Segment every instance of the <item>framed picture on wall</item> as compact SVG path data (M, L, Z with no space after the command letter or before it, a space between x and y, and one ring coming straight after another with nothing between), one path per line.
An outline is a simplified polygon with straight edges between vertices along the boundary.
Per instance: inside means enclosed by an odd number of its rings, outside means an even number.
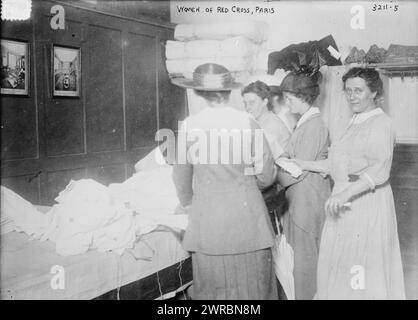
M1 52L2 56L1 69L1 94L18 95L29 95L29 81L30 77L29 70L29 43L25 41L1 39Z
M81 48L53 45L52 60L52 81L53 97L80 97L81 77Z

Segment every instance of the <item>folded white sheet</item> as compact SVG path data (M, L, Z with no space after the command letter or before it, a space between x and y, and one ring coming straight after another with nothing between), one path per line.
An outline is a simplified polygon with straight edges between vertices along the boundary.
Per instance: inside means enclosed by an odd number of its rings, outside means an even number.
M166 43L166 58L171 60L172 59L199 58L235 57L244 57L254 55L258 49L258 45L257 45L249 39L242 36L230 38L223 40L194 40L186 42L174 41L168 40Z
M242 22L227 22L219 23L197 24L179 24L176 26L174 36L176 40L187 41L201 39L221 40L237 36L243 36L257 43L267 40L268 34L268 23L263 22L240 21Z
M207 63L216 63L222 65L232 72L239 71L250 71L253 69L254 61L253 57L221 57L207 58L185 59L180 59L166 60L166 65L168 73L173 74L180 74L193 73L196 68L200 65Z

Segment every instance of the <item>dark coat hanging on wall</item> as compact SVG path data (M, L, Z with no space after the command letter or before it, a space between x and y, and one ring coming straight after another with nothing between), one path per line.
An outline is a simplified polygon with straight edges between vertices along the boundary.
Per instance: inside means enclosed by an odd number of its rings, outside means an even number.
M317 41L312 41L290 45L280 51L270 53L268 59L268 74L273 74L278 69L283 69L286 71L290 71L314 73L318 71L321 66L326 65L331 66L342 65L341 60L334 57L328 49L330 45L338 52L338 48L331 34L322 39Z

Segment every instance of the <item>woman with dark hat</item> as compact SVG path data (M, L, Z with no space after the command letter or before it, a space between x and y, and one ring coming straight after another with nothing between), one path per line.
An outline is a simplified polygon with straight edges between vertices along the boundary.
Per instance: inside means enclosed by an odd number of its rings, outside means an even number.
M276 175L273 158L267 142L256 122L246 113L230 106L228 102L231 90L240 86L232 77L229 71L221 65L211 63L198 66L193 75L193 80L172 80L177 85L187 88L191 88L207 102L208 106L196 115L186 118L179 132L179 145L185 145L186 155L178 154L173 170L173 178L181 205L188 210L189 222L183 240L183 248L192 253L193 277L193 299L278 299L271 249L274 243L274 234L260 190L272 184ZM235 156L245 153L245 150L253 150L253 156L245 160ZM249 138L236 141L237 134L250 133ZM221 133L230 136L223 140L212 140ZM197 136L199 141L193 144Z
M349 70L342 78L347 101L354 114L344 134L331 146L328 159L314 162L297 159L296 162L305 170L330 174L334 182L332 195L326 202L327 216L322 235L318 265L318 299L405 299L403 272L397 228L396 215L393 196L389 181L395 138L395 132L391 119L378 107L376 101L383 95L383 86L378 72L374 69L357 67Z
M325 202L328 198L330 193L329 181L319 174L311 172L305 172L296 179L284 170L278 170L278 183L286 188L286 197L288 201L288 209L283 218L285 235L294 252L294 267L295 295L296 299L313 299L316 292L316 270L319 251L320 237L325 218L324 211ZM318 160L326 158L328 146L329 146L328 131L321 117L319 109L312 105L319 94L318 74L311 76L301 73L291 72L283 80L280 88L292 113L301 115L293 132L284 157L308 160Z

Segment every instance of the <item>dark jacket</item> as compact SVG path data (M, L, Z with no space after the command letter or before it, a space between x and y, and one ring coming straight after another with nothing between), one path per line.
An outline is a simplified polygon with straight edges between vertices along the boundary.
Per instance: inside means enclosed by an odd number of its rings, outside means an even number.
M174 165L173 178L181 204L185 206L190 205L189 211L189 224L184 236L183 245L185 250L217 255L242 253L267 248L273 246L274 233L260 189L270 186L275 181L275 172L274 161L266 139L261 135L262 152L259 158L260 171L254 175L248 175L245 170L254 168L254 161L250 164L228 162L215 164L211 163L194 163L188 156L187 163ZM186 119L180 133L190 132L194 129L201 129L210 141L209 129L240 129L249 130L253 133L255 129L260 129L254 119L246 113L230 107L222 108L207 108L196 115ZM189 142L187 146L188 153L195 152L196 145ZM250 147L254 151L255 141L255 135L251 134ZM232 138L227 144L232 151ZM208 156L215 150L208 148ZM245 144L242 138L241 152Z

